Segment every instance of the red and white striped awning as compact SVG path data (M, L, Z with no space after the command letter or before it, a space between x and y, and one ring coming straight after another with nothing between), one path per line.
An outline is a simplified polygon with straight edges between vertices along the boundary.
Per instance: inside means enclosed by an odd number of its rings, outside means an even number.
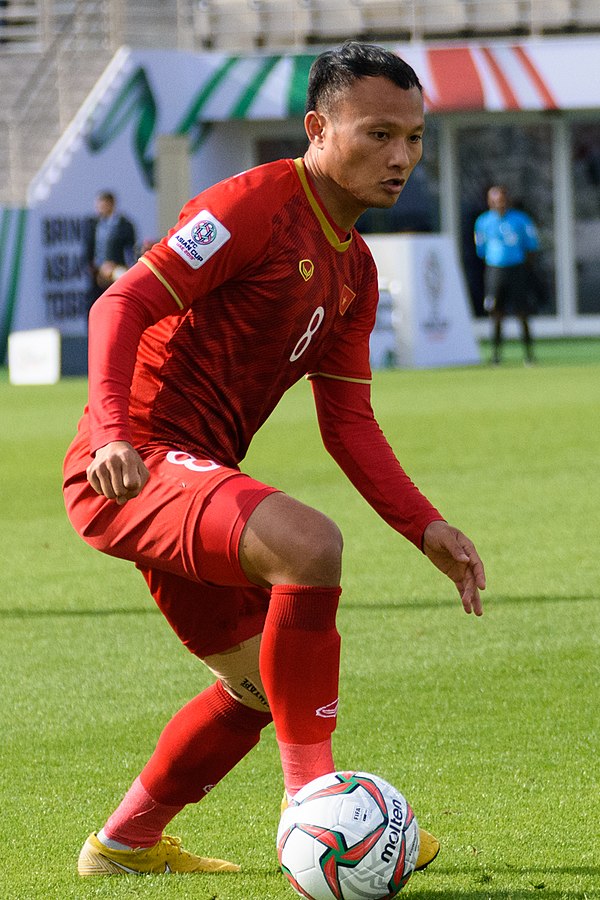
M481 42L460 46L399 46L395 48L416 70L423 84L429 111L474 110L544 110L600 107L600 36L531 40L511 43Z
M512 42L478 41L462 45L394 44L393 49L413 66L422 82L428 110L434 112L461 110L540 110L600 108L600 35L521 40ZM313 56L291 55L229 58L223 80L218 79L212 98L207 96L205 109L201 113L202 119L250 118L283 118L302 113L308 68ZM244 98L241 107L234 99Z

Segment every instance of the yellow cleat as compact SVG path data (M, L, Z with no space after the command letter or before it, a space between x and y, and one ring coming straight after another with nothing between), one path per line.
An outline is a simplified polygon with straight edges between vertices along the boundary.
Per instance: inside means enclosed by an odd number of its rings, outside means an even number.
M153 847L128 850L116 850L106 847L100 842L95 834L91 834L83 846L79 856L77 869L80 876L165 874L170 873L204 873L237 872L241 867L226 860L199 857L183 849L180 838L165 836Z
M419 871L425 869L437 856L440 850L440 841L428 832L420 828L419 831L420 841L419 854L415 866L415 871Z

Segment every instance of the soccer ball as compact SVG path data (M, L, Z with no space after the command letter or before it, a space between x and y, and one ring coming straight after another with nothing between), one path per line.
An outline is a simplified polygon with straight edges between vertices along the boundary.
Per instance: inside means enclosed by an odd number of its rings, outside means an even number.
M312 900L389 900L397 895L407 882L414 870L419 851L419 828L412 809L403 795L381 777L363 772L336 772L319 777L308 784L296 795L282 815L277 836L278 857L282 871L298 894Z

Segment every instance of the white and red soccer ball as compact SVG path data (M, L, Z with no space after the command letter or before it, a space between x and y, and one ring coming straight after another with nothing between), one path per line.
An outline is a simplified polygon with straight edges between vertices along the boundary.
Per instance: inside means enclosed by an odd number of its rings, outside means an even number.
M403 795L385 780L375 775L363 772L336 772L318 778L306 785L295 797L282 815L277 836L278 857L282 871L298 894L310 900L390 900L399 893L412 875L419 853L419 828L412 809Z

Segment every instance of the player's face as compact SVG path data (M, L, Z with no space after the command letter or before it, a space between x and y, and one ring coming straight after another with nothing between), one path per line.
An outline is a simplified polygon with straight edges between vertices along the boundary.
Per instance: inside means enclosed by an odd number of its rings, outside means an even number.
M361 78L335 100L327 114L313 114L320 123L320 136L315 142L309 133L318 174L324 178L342 212L354 218L370 207L389 208L395 204L413 169L422 156L422 139L424 128L424 115L422 95L418 88L402 89L386 78L378 76Z

